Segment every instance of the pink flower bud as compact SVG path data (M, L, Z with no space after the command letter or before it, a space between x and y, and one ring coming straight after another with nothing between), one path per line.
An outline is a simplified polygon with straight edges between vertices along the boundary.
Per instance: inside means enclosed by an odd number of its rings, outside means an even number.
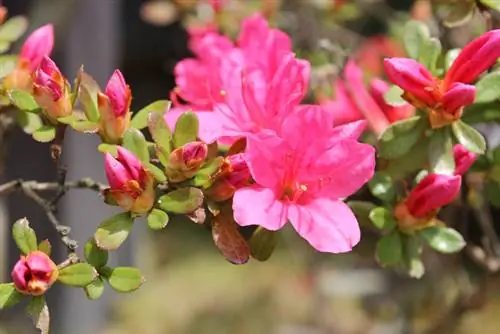
M118 70L116 70L111 77L108 82L104 93L98 93L98 104L100 115L100 129L99 133L104 141L110 143L119 143L125 132L129 127L131 115L130 111L131 97L131 92L129 87L126 83L122 73Z
M461 184L461 176L457 175L450 176L452 175L435 174L434 173L428 175L418 183L416 187L411 191L405 203L406 206L409 212L413 217L420 218L425 217L430 214L453 201L459 193Z
M25 256L21 256L20 260L15 265L11 273L14 284L17 290L21 293L26 295L37 296L43 295L57 279L58 275L58 270L56 264L52 261L48 255L40 251L35 251Z
M49 57L45 56L42 60L39 68L35 71L33 81L33 95L36 101L45 112L47 116L51 121L56 122L57 118L67 116L71 114L72 110L69 88L69 86L65 79L56 65Z
M478 157L478 155L467 150L466 150L464 146L460 144L454 145L453 151L455 163L455 175L462 175L467 172L470 167L474 164Z
M183 147L178 148L171 152L166 170L166 174L171 182L180 182L188 179L194 176L199 169L203 166L208 155L208 148L206 144L202 142L193 142L185 144Z
M118 154L116 158L106 152L105 159L105 171L110 187L106 192L115 199L118 205L125 210L140 214L146 213L153 207L155 196L153 179L149 172L145 169L140 161L131 152L124 148L118 146L117 150Z
M458 82L466 84L475 81L479 75L485 71L495 63L500 56L500 29L496 29L488 32L466 45L460 53L446 74L445 81L445 87L451 86L454 83Z
M432 89L437 86L437 82L430 72L422 65L413 59L405 58L388 58L384 60L384 66L387 75L392 82L402 88L406 92L412 94L417 99L427 105L431 106L435 104L436 100L432 93Z
M54 44L54 29L52 24L47 24L37 29L31 33L24 43L20 51L20 57L21 61L27 62L30 71L34 71L40 64L43 58L50 55L52 51Z
M244 158L244 154L243 153L232 155L226 158L229 165L228 175L226 177L229 183L236 189L246 186L251 178L251 174L246 161Z

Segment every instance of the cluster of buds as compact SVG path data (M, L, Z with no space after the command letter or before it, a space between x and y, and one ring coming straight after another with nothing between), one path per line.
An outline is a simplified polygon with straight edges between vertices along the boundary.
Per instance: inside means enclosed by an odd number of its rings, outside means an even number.
M459 119L462 115L464 107L474 102L476 89L471 83L481 74L494 64L500 56L500 30L492 30L469 43L461 52L445 75L444 79L435 78L430 71L413 59L401 58L390 58L385 60L384 65L389 79L404 90L403 98L418 108L427 110L431 127L435 129L448 125Z
M225 157L219 176L212 186L207 191L209 197L216 201L224 201L232 197L237 189L241 188L248 185L251 179L250 171L242 153Z
M99 134L104 142L111 143L120 143L125 131L129 128L131 116L130 107L132 95L131 96L131 91L122 74L118 69L112 75L107 84L104 93L99 92L97 98L98 105L100 116L100 121Z
M25 256L21 256L20 260L15 265L11 274L16 289L22 294L34 296L39 296L44 294L58 278L58 268L48 255L41 251L34 251Z
M111 196L116 202L121 207L125 210L137 214L144 214L150 211L154 204L155 199L154 178L133 153L122 147L117 147L117 158L106 152L105 159L105 172L110 188L105 191L107 195Z
M448 175L431 173L422 179L409 194L407 198L395 207L394 214L397 219L402 230L411 231L421 229L432 225L436 223L435 218L440 208L452 202L456 198L460 191L461 183L461 177L473 164L477 159L477 155L466 150L462 145L458 144L453 149L455 164L455 168L454 175Z
M44 57L49 56L52 51L54 44L54 30L52 24L47 24L35 30L26 40L21 48L18 61L17 66L4 80L4 84L7 89L14 89L27 91L31 91L32 85L32 74L40 65Z
M176 149L170 153L167 164L165 168L165 172L171 182L180 182L192 178L201 167L202 167L206 160L208 155L208 148L206 144L202 142L192 142L186 144L183 146Z
M55 124L57 123L57 118L68 116L72 113L72 106L70 88L69 84L62 74L53 60L46 56L42 60L39 67L35 72L33 76L33 96L40 107L44 110L45 114L50 121Z

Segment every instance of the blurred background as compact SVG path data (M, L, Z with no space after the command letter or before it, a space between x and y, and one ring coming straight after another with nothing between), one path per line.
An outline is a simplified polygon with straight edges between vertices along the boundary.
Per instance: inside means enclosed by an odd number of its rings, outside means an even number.
M233 266L219 254L208 231L194 224L171 224L161 232L152 233L138 222L133 235L112 259L117 264L139 266L147 278L146 285L131 295L119 295L109 290L99 301L88 301L81 289L55 287L49 294L54 334L130 334L227 334L346 334L463 333L500 334L500 280L466 268L471 265L461 255L441 257L434 253L426 258L427 274L419 281L393 271L380 269L373 259L374 245L368 233L353 253L335 256L316 253L289 228L282 233L278 248L269 261L262 263L252 260L244 266ZM224 0L222 14L216 15L207 0L3 0L10 16L25 15L30 19L30 30L51 21L56 27L56 48L53 57L65 74L72 79L82 63L102 87L115 68L120 68L132 89L134 110L158 99L166 99L175 85L172 70L179 60L193 56L188 47L190 29L217 21L224 32L234 37L243 18L256 11L262 12L271 22L291 35L297 53L314 64L310 100L327 93L346 56L354 56L369 75L382 76L381 60L386 56L405 55L400 42L402 25L410 18L426 21L448 46L463 46L481 27L481 17L457 29L444 29L434 17L428 0ZM52 180L56 177L47 147L19 131L14 135L3 181L15 178ZM113 212L92 191L76 190L65 197L60 219L72 227L72 236L83 244L100 222ZM104 182L102 155L96 150L97 138L71 132L65 142L64 157L68 165L70 179L89 177ZM13 195L4 203L0 222L4 228L20 217L27 216L41 236L51 238L54 234L40 209L20 196ZM0 311L0 334L35 334L30 321L19 309ZM6 279L13 264L19 256L9 237L1 239L0 274ZM63 260L63 252L55 237L53 244Z

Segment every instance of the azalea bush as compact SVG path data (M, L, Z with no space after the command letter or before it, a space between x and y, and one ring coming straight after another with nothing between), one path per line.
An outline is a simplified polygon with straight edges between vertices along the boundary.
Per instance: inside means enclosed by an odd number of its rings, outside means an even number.
M444 25L457 26L466 21L466 16L483 15L486 28L461 49L446 49L423 21L409 20L404 25L402 46L378 37L353 54L344 54L328 87L309 84L318 67L294 53L290 36L267 21L272 12L251 14L241 21L237 37L231 38L222 32L225 1L213 1L214 22L190 31L190 47L195 57L182 60L175 67L176 86L167 100L156 101L135 112L130 109L133 94L120 70L116 70L102 89L83 68L72 78L65 77L50 56L54 42L53 25L42 26L27 37L18 55L6 53L28 26L25 17L6 18L6 9L1 12L0 96L2 127L20 127L37 141L50 145L52 158L59 177L51 183L17 179L0 185L0 194L20 192L43 209L67 250L67 258L57 265L51 257L51 240L38 240L26 217L21 217L12 225L12 235L21 255L12 270L12 281L0 284L0 309L28 300L27 311L44 334L49 331L49 309L44 296L54 283L82 289L90 300L98 299L107 288L126 294L139 289L145 280L139 268L107 265L109 253L117 251L130 234L135 221L142 216L152 230L168 229L168 224L198 223L226 260L237 265L270 259L279 239L280 230L288 223L315 251L336 254L354 251L364 234L376 234L377 244L371 255L380 266L417 279L425 275L424 249L446 254L462 252L487 272L496 272L490 240L497 240L491 208L500 206L499 150L489 145L473 124L500 120L500 78L497 61L500 56L500 30L491 29L491 13L499 7L494 1L468 1L467 12L453 1L434 1L436 14ZM69 228L57 218L57 203L65 193L77 188L93 190L106 204L119 207L122 211L100 223L88 240L72 240ZM103 153L108 186L89 179L66 180L66 169L61 160L65 132L76 131L99 137L102 142L96 149ZM480 244L467 238L468 228L479 221L484 235ZM333 2L333 13L341 11L346 2ZM369 50L378 50L380 54L373 56Z

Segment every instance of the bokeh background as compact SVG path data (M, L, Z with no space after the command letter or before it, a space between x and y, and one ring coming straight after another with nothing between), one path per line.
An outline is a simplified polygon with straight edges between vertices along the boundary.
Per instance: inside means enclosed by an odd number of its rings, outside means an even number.
M468 261L460 256L426 256L427 274L419 281L393 271L380 269L373 259L373 241L368 233L353 253L337 256L317 254L289 228L281 234L278 249L265 264L254 261L242 266L231 265L218 253L207 230L186 222L186 224L171 224L161 232L152 233L143 225L136 223L134 236L111 258L118 265L138 265L147 277L147 283L138 291L130 295L118 295L110 290L98 301L87 301L82 290L56 287L49 294L54 334L184 334L348 334L461 333L500 334L500 279L467 269ZM57 34L54 58L68 77L73 77L82 63L103 87L114 68L120 68L132 89L134 110L155 100L167 98L175 83L172 71L178 61L192 55L188 47L188 28L212 22L216 18L207 0L3 0L11 16L27 15L32 29L49 22L54 23ZM256 11L262 12L271 22L291 35L297 54L312 61L314 68L309 99L313 101L322 94L331 94L328 90L347 56L355 56L369 75L383 76L381 64L382 57L404 54L400 41L402 27L409 18L423 20L450 46L463 46L481 27L481 17L458 29L444 29L432 17L432 11L428 0L226 0L220 21L222 31L236 37L241 19ZM18 254L6 232L9 224L26 215L43 238L54 236L43 212L29 201L14 195L0 203L0 275L6 280ZM45 180L54 180L55 174L46 145L35 142L19 131L14 136L3 180L18 178ZM61 211L61 220L72 227L74 237L82 243L92 234L98 224L113 212L92 192L76 190L65 197ZM70 179L89 177L104 182L102 156L96 151L97 139L72 132L66 140L64 150ZM19 309L0 311L0 334L35 334L30 322Z

